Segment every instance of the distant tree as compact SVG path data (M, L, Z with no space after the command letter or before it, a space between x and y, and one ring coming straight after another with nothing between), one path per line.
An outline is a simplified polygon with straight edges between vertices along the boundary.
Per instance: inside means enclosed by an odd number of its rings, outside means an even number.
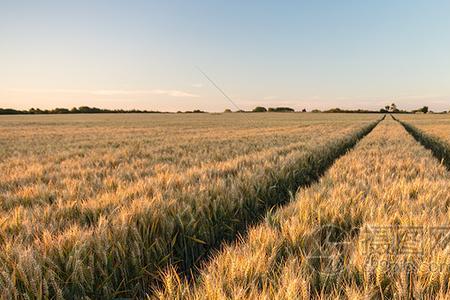
M278 107L275 109L279 112L294 112L296 111L292 108L288 107Z
M8 109L10 108L2 109L0 107L0 114L8 115L11 114L20 114L25 113L14 109Z
M396 105L395 103L392 103L390 107L390 112L399 112L399 110Z
M324 111L326 113L338 113L343 112L343 110L339 108L334 108Z
M386 106L385 108L381 108L380 111L382 113L388 113L389 112L387 108L386 110ZM388 106L387 106L388 108L390 107Z
M253 112L267 112L267 109L264 107L259 106L255 107L252 111Z
M87 106L80 106L78 109L79 112L82 113L88 113L92 112L91 108Z
M315 113L321 113L321 111L317 109L314 109L310 112Z
M275 108L269 108L268 111L271 112L295 112L295 110L289 107L277 107Z
M66 114L71 112L68 109L64 108L55 108L52 112L52 113L61 114Z
M232 112L231 109L226 109L225 108L224 113L231 113Z
M306 112L308 111L304 108L303 110L302 108L302 112Z
M422 112L426 114L427 112L428 114L429 110L428 106L424 106L421 110Z

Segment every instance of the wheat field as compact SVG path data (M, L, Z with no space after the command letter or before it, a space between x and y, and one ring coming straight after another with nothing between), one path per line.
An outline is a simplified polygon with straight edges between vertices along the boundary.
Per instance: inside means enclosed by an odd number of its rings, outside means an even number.
M0 124L0 296L5 299L103 299L126 298L193 299L300 299L321 298L373 299L444 298L449 294L450 267L446 242L450 199L448 162L450 118L446 115L418 115L271 113L255 114L225 113L221 114L176 114L1 116Z
M448 240L450 193L450 173L430 152L418 144L397 121L389 119L382 122L349 153L337 161L320 181L308 188L301 190L292 203L274 213L267 214L264 222L250 230L246 238L235 244L226 247L207 263L193 286L182 280L173 269L166 272L164 288L158 293L161 299L322 299L338 298L353 299L446 299L450 297L450 266ZM409 238L412 231L420 236L414 244ZM330 234L324 236L324 228ZM438 129L433 133L444 133Z
M161 271L172 264L185 272L225 241L234 239L236 235L263 215L265 211L288 200L300 185L306 185L318 177L323 170L357 141L380 117L360 115L350 118L340 116L329 118L307 114L268 114L263 118L252 115L210 115L70 116L6 117L1 120L2 169L0 222L2 235L0 256L2 295L6 298L107 298L144 296L159 280Z

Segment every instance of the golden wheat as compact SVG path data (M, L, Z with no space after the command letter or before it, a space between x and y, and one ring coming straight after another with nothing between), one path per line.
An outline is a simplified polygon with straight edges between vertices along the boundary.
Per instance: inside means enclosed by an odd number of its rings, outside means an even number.
M437 137L450 144L450 121L449 123L450 116L447 114L424 114L422 115L397 115L396 118L415 126L426 133Z
M310 183L338 156L342 154L374 126L374 121L380 116L364 115L325 117L311 114L264 114L263 118L257 115L224 114L195 116L164 115L122 116L63 116L7 117L0 119L1 167L0 188L0 285L3 298L108 298L139 295L151 289L150 285L159 278L161 268L172 265L187 271L212 249L231 239L269 208L286 200L298 185ZM310 293L304 280L289 287L290 295L299 289L304 293ZM168 290L179 289L179 281L170 276L165 276ZM249 271L265 276L258 269Z
M371 299L450 298L449 286L450 274L448 241L442 237L449 233L450 174L443 165L409 135L400 124L389 118L381 123L349 153L338 160L320 181L297 194L296 201L274 213L268 214L264 223L252 229L244 241L230 245L216 255L204 268L194 283L181 281L180 285L170 290L160 289L159 298L188 299L296 299L323 298ZM418 239L409 239L414 234L419 234ZM332 244L326 237L328 233L331 237Z

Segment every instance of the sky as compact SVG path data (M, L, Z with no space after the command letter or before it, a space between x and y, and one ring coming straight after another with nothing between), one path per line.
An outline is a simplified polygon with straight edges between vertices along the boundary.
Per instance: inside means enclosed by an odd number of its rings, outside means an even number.
M378 109L393 102L401 109L413 109L426 105L435 110L450 110L450 1L389 0L365 1L334 0L294 1L223 1L55 0L0 0L0 106L19 109L69 107L86 105L114 109L141 109L171 111L200 109L214 112L237 108L208 81L199 69L214 81L240 109L250 109L259 105L268 107L287 106L297 109L355 108Z

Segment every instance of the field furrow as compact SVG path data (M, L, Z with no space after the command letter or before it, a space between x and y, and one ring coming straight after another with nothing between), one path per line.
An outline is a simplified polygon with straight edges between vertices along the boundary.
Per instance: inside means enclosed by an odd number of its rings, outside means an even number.
M413 125L407 122L401 120L397 118L394 118L399 121L408 132L420 143L425 147L431 150L437 159L441 161L450 171L450 119L445 125L437 126L433 126L431 131L430 128L420 129Z
M400 124L389 118L381 123L349 153L338 160L319 182L299 192L294 202L274 213L269 213L264 223L250 230L246 239L219 252L203 269L193 284L182 281L175 271L167 271L165 278L165 287L160 290L159 297L165 299L278 299L342 298L351 299L429 299L449 297L450 263L448 246L450 191L450 173L432 154L413 139Z
M417 115L401 114L397 114L399 115L394 115L396 119L400 120L409 124L427 134L438 138L445 142L445 143L450 144L450 114L427 114Z

